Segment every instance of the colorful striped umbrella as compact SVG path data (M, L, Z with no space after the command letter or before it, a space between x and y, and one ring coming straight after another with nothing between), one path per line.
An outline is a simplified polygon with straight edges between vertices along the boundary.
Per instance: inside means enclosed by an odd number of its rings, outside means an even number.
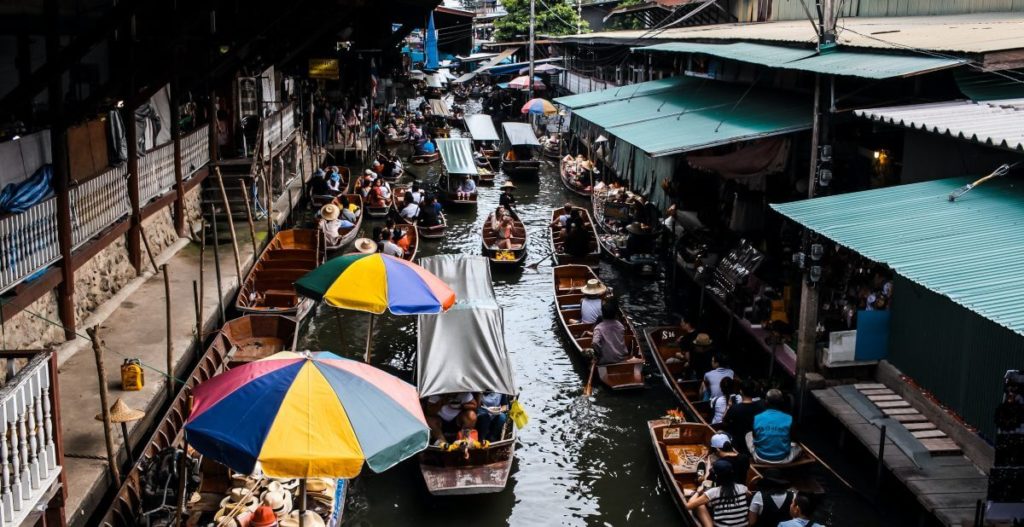
M366 361L369 362L374 316L389 311L393 314L407 315L434 314L445 311L455 303L455 294L449 286L425 269L411 262L380 253L368 254L351 254L331 259L305 275L295 282L295 288L299 295L323 301L332 306L371 313L370 325L367 336Z
M557 114L558 112L557 108L549 101L542 98L535 98L526 102L521 109L521 114L540 114L548 116Z
M382 472L427 447L429 431L419 403L415 387L374 367L326 352L298 353L285 351L229 370L202 383L193 390L192 410L185 426L187 442L203 454L243 474L252 474L259 468L270 478L352 478L360 473L364 461L374 472Z
M524 75L515 78L508 82L508 87L515 89L522 89L524 90L529 89L529 75ZM533 78L533 89L537 90L541 90L545 88L545 86L539 77L535 76Z

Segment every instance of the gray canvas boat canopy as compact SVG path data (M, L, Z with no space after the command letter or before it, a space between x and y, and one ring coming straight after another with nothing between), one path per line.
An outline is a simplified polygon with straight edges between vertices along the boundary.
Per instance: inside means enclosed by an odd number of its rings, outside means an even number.
M527 123L505 122L502 124L505 135L510 145L517 146L541 146L539 141L534 133L531 125Z
M442 99L428 99L427 101L431 112L436 116L449 117L449 108L446 102Z
M473 156L472 144L472 140L465 138L436 138L435 142L445 168L449 174L477 174L478 172Z
M474 141L499 141L500 138L490 115L484 114L473 114L465 116L466 125L471 136Z
M505 344L503 330L503 314L494 297L489 261L482 256L439 255L420 259L419 264L448 284L455 291L457 302L448 312L436 315L420 315L418 321L417 385L420 398L449 393L492 391L509 395L517 394L512 373L512 366Z

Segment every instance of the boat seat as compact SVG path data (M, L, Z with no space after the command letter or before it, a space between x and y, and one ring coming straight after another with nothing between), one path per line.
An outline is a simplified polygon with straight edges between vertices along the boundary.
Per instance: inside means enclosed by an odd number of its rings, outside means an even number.
M707 457L708 452L708 448L702 445L685 444L681 445L665 445L666 456L672 468L673 473L678 474L696 473L699 462Z
M276 290L269 290L264 293L264 298L262 304L268 307L292 307L296 304L297 300L296 294L292 291Z

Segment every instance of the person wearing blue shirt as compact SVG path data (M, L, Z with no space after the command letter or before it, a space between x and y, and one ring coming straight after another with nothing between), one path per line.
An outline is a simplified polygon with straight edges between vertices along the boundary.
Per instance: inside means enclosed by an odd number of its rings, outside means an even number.
M747 434L745 439L749 450L757 462L772 464L783 464L791 462L802 454L801 446L791 442L791 435L793 420L791 416L783 411L784 399L782 392L776 389L771 389L766 396L766 410L758 414L754 418L753 431Z
M815 522L810 519L813 515L816 508L816 504L812 496L800 491L792 501L790 508L790 513L793 518L789 520L778 523L778 527L826 527L825 525Z

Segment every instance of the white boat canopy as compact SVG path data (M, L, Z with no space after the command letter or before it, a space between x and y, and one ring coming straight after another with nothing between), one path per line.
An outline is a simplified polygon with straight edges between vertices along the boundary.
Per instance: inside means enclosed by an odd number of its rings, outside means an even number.
M539 141L534 132L531 125L527 123L505 122L502 125L507 141L514 146L541 146Z
M467 128L474 141L499 141L500 138L490 115L484 114L473 114L464 116Z

